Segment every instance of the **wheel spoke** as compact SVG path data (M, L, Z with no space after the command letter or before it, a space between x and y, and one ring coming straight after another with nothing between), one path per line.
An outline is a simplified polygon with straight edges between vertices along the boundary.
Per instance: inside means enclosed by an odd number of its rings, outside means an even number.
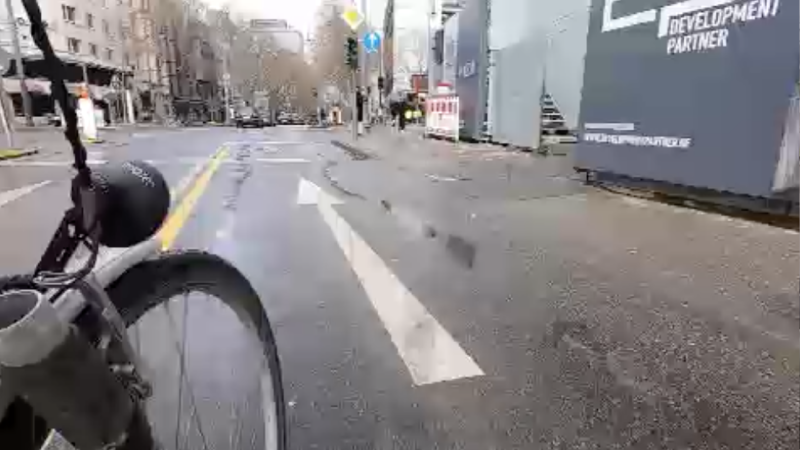
M175 449L180 450L180 438L181 420L183 405L183 385L186 384L188 399L192 410L189 422L196 418L198 430L204 450L208 450L208 444L202 423L197 410L196 401L193 388L189 377L186 373L186 351L188 328L188 311L189 305L188 296L188 292L183 296L182 325L182 337L180 342L176 341L175 334L172 330L177 328L176 322L170 310L169 306L165 307L170 323L170 333L173 337L173 342L179 355L179 386L178 411L175 441ZM185 437L188 441L189 432L192 426L189 426Z
M232 361L238 361L237 366L224 369L220 366L205 368L215 360L206 361L198 354L199 359L191 355L210 343L211 356L218 343L237 345L236 327L222 326L211 329L223 339L208 341L203 328L204 318L214 317L218 319L239 318L235 310L218 311L216 307L218 300L214 294L189 289L159 303L160 326L151 330L144 322L132 324L129 330L135 353L141 356L153 345L162 347L152 355L164 369L152 380L156 386L163 383L163 388L158 389L149 410L154 427L166 448L171 447L175 450L194 450L255 448L260 441L268 449L277 448L277 432L273 430L276 420L273 402L273 381L265 358L259 363L240 350L247 347L234 347L236 351L229 353ZM226 370L231 370L240 382L219 385L227 378ZM190 330L189 320L202 320ZM189 339L200 339L190 347ZM178 383L176 395L174 382L177 378ZM228 430L224 430L227 415ZM204 334L198 334L202 328Z

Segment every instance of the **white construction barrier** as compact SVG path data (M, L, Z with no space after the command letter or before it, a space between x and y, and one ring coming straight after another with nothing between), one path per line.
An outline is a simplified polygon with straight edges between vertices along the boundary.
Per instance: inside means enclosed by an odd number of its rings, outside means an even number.
M458 95L446 94L444 95L431 95L426 100L426 121L425 134L431 136L437 136L459 141L460 118L459 113L459 100Z

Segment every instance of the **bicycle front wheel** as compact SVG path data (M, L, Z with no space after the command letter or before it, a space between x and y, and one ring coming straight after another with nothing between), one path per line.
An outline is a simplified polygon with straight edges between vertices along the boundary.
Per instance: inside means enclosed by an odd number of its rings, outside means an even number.
M287 446L285 407L279 360L274 335L258 295L240 272L221 258L204 252L190 251L168 253L134 267L107 291L128 326L131 343L140 358L142 375L152 384L153 394L145 406L155 439L163 449L224 449L239 450L250 449L285 450Z

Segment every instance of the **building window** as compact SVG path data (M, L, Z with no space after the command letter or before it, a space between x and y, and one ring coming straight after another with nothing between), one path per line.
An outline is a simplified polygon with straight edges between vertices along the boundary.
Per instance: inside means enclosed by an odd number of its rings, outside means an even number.
M63 20L70 23L75 23L76 12L76 8L75 7L66 5L62 5L62 12Z
M106 49L106 60L111 61L115 60L114 59L114 53L112 49Z
M81 46L81 42L79 39L73 38L69 38L67 39L67 43L68 51L71 53L80 53Z
M89 13L87 13L86 16L86 24L87 28L92 29L94 29L94 18L93 14Z
M103 32L105 35L109 35L110 33L110 26L108 21L104 19L103 18L102 25Z
M89 50L90 54L94 57L97 57L98 55L98 49L96 44L89 44Z

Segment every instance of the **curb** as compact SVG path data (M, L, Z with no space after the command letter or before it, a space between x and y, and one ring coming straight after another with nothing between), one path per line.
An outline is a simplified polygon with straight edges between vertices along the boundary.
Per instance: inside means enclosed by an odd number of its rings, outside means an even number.
M331 144L345 151L345 153L353 159L359 161L373 158L374 156L361 149L343 141L339 140L331 140Z
M25 150L13 149L2 149L0 152L0 161L20 158L37 154L39 153L39 149L29 149Z

